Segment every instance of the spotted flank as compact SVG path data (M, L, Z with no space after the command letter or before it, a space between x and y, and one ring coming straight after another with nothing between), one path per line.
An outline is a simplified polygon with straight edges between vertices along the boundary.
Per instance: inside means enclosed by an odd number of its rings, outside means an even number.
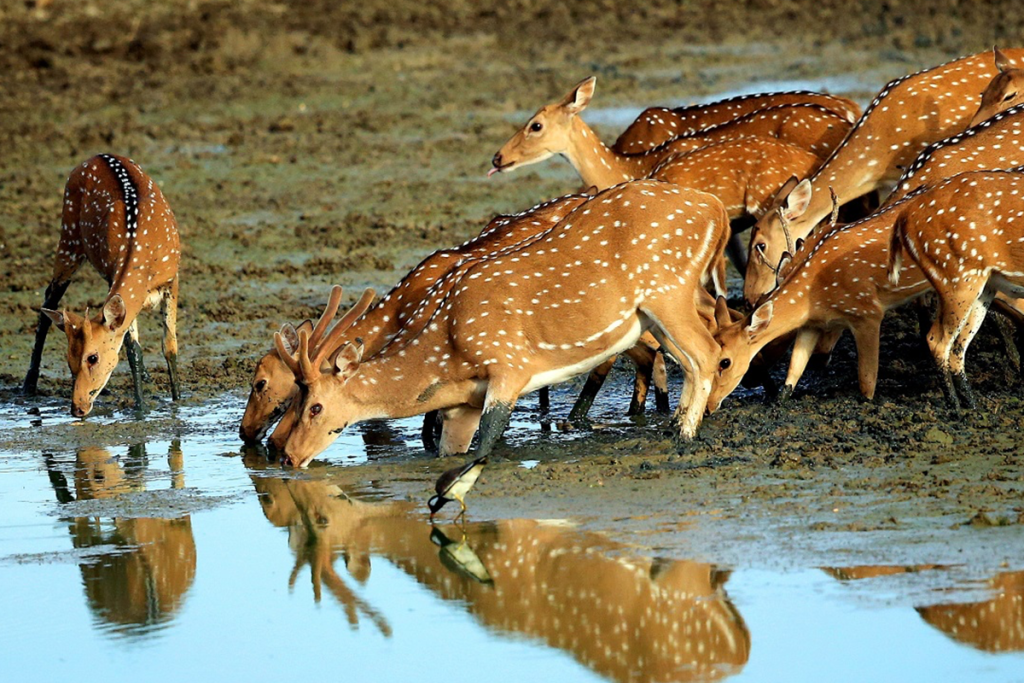
M125 221L125 230L128 238L134 238L138 228L139 216L139 192L126 167L117 157L109 154L100 154L99 156L108 166L116 179L124 205Z

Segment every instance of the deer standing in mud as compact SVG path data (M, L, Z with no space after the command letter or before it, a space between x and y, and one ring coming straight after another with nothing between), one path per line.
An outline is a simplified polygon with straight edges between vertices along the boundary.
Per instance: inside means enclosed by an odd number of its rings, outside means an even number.
M991 52L984 52L894 80L882 89L843 142L809 179L779 192L777 208L760 219L752 232L744 295L751 305L773 287L777 268L784 251L790 250L797 239L806 238L820 220L829 214L831 207L829 188L833 189L844 204L898 179L903 171L929 144L960 132L972 121L981 104L980 94L1000 72ZM1024 58L1024 48L1004 52L1008 60Z
M913 209L900 216L891 237L889 276L892 283L902 283L905 278L902 262L903 253L920 268L938 296L938 312L927 339L942 376L944 392L951 407L958 410L962 403L974 409L975 400L965 374L965 356L969 345L979 329L996 294L1002 293L1012 298L1024 297L1024 252L1020 247L1024 237L1024 168L1008 171L985 171L960 174L921 194Z
M176 312L180 247L176 219L158 186L132 160L105 153L87 160L72 171L65 187L61 235L52 277L45 293L29 369L22 389L30 395L36 391L44 342L52 321L68 338L67 360L74 379L71 413L78 418L90 414L95 398L105 386L117 364L121 347L125 346L133 378L136 409L142 409L143 367L137 320L138 313L161 303L163 315L163 347L174 401L180 397L177 372ZM91 318L55 309L67 289L72 276L87 259L111 286L99 314Z
M326 349L328 356L347 341L362 338L366 346L363 353L369 357L400 333L420 305L426 292L453 269L496 254L502 250L531 239L554 226L574 209L591 198L591 194L575 194L549 201L516 215L497 217L475 238L453 249L437 251L418 265L389 293L353 323L347 335L332 337L334 345ZM271 438L271 445L282 448L295 416L284 413L298 393L295 376L275 349L264 356L257 365L240 431L242 440L258 441L277 417L285 415ZM666 381L655 374L656 368L652 337L650 343L638 345L627 352L637 365L638 371L631 408L635 412L641 411L653 376L659 402L667 404ZM309 324L302 326L310 336L310 347L317 347L340 302L340 290L333 297L315 329ZM438 450L443 456L460 452L450 440L444 439L444 428ZM285 327L286 339L293 351L298 347L298 333ZM462 412L454 411L445 417L450 427Z
M457 409L466 416L466 430L459 436L467 445L479 423L480 439L477 457L488 454L504 430L519 395L585 372L633 345L644 331L650 330L666 352L681 364L687 380L675 417L681 438L693 437L702 417L718 349L696 306L710 264L721 258L729 230L723 206L713 196L654 181L638 181L606 190L579 207L552 228L530 240L451 272L426 293L420 310L398 336L376 354L365 359L361 343L349 343L336 354L331 373L319 371L326 355L308 347L308 336L301 335L297 359L277 334L278 353L289 362L302 388L297 421L287 437L284 461L301 467L326 448L346 426L371 418L411 416L435 409Z
M701 130L689 136L676 137L655 148L639 154L618 153L606 147L579 115L591 101L597 80L592 77L581 82L560 101L541 108L493 157L491 173L511 171L519 167L542 161L556 154L564 155L585 183L602 190L625 181L645 178L668 157L698 149L714 142L754 136L776 138L802 148L823 159L842 141L851 125L845 118L815 104L788 104L755 111L737 119Z

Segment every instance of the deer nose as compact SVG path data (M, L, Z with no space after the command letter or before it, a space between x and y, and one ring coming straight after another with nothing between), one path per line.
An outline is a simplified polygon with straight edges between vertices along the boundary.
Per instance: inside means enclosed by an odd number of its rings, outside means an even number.
M502 156L500 152L497 152L492 159L492 165L496 168L500 168L502 164Z
M78 405L72 405L70 413L71 412L72 416L77 417L83 417L86 415L86 411Z

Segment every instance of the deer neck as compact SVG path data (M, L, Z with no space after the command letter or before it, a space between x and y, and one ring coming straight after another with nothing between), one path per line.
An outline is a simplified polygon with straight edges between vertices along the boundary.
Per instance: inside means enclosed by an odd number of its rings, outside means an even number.
M577 116L572 121L567 149L562 153L573 166L585 184L597 186L598 190L603 190L626 181L641 177L635 174L638 164L627 156L618 154L609 149L591 128Z

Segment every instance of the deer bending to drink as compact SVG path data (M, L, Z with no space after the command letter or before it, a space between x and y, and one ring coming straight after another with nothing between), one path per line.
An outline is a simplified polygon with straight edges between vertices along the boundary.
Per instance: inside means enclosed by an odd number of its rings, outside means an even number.
M968 127L973 127L1001 112L1024 103L1024 63L1016 62L1001 52L998 48L993 48L993 57L998 73L992 80L982 94L979 108Z
M22 388L29 395L36 392L44 343L52 321L68 338L67 360L74 380L71 414L80 418L90 413L96 396L103 390L118 362L121 346L125 346L133 378L136 409L142 409L143 364L136 316L160 302L163 314L163 351L167 364L173 400L180 396L177 372L176 305L178 294L179 236L173 213L158 186L131 159L103 153L84 162L72 171L65 187L61 234L51 281L46 289L29 368ZM101 311L93 318L55 309L68 287L72 276L87 259L111 286Z
M706 104L675 108L653 107L646 109L626 129L611 147L613 151L626 154L637 154L651 150L674 138L693 135L703 130L738 119L754 112L783 105L804 104L814 104L830 111L852 124L861 117L861 108L850 99L827 94L805 91L788 91L739 96Z
M942 376L944 392L951 407L959 411L961 404L974 409L975 401L965 374L965 357L968 346L979 329L996 294L1002 293L1012 298L1024 296L1024 196L1024 167L1007 171L984 171L959 174L922 194L914 209L902 214L891 237L889 276L892 283L903 283L906 278L900 244L911 261L918 265L938 295L939 309L927 339Z
M525 212L493 219L479 236L453 249L441 250L428 257L415 268L387 295L354 323L346 336L333 337L335 346L326 350L330 355L346 342L356 338L364 339L364 354L371 356L390 342L406 327L432 286L453 270L464 267L475 260L494 256L504 249L528 240L554 226L578 206L591 199L593 195L584 193L564 196L538 205ZM298 393L294 374L275 349L266 354L257 365L239 436L245 441L259 441L276 419L283 417ZM631 408L638 411L642 409L653 376L658 403L667 403L667 386L664 378L656 375L654 341L652 337L649 344L641 344L627 352L637 365L638 371ZM310 322L299 326L310 335L310 348L318 346L340 303L340 288L334 292L315 329ZM291 415L283 418L271 439L272 446L282 447L293 422ZM438 451L445 455L463 451L454 450L443 434ZM288 340L293 351L298 345L297 332L292 330Z
M718 141L754 136L773 137L806 149L823 159L844 139L851 125L845 118L815 104L782 105L753 112L735 120L702 130L690 136L676 137L653 149L641 154L623 154L609 150L579 116L592 99L597 79L591 77L581 82L559 102L543 107L493 155L491 173L504 172L542 161L556 154L564 155L577 171L584 183L602 190L626 181L644 178L669 156L694 150Z
M692 437L700 423L719 350L695 304L710 264L722 257L728 233L725 209L713 196L655 181L636 181L602 192L534 239L449 274L426 298L417 318L381 352L365 358L361 343L349 343L336 354L331 373L319 371L325 356L320 349L309 350L308 336L301 333L297 357L293 357L279 334L275 338L279 353L291 366L301 386L297 421L287 437L284 461L301 467L325 449L346 426L370 418L410 416L436 409L459 409L468 417L466 425L479 423L480 439L477 457L489 454L505 428L519 395L587 371L635 344L644 330L651 330L665 351L681 364L687 380L675 417L682 438ZM462 435L468 444L473 431Z
M930 144L963 131L980 107L980 94L999 72L992 52L984 52L894 80L879 93L843 142L807 181L780 191L776 204L778 208L760 219L751 234L750 253L757 256L748 260L744 295L752 305L774 285L775 269L785 251L798 239L805 238L832 209L828 187L845 203L878 189L885 183L896 181L907 166ZM1024 48L1006 51L1012 59L1024 58Z

